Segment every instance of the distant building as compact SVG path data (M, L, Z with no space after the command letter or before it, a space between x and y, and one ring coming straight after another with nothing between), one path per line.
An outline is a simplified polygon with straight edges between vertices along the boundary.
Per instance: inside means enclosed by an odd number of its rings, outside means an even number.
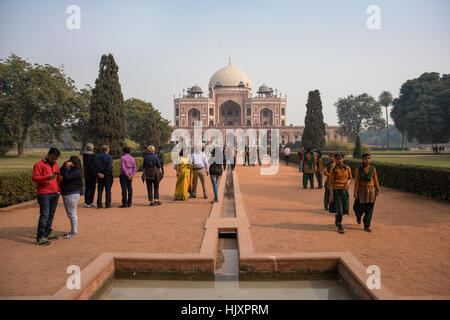
M188 129L193 135L194 121L201 121L203 130L211 128L220 129L225 138L225 130L238 128L247 129L252 128L279 129L280 143L284 145L289 142L301 141L304 126L297 126L287 125L287 96L281 97L281 93L264 84L259 87L256 96L252 96L252 84L250 78L240 69L232 65L230 60L228 65L215 72L210 79L208 87L208 96L203 96L202 88L196 85L183 91L182 97L174 98L174 128ZM334 139L347 140L338 133L339 126L327 126L326 131L326 140Z

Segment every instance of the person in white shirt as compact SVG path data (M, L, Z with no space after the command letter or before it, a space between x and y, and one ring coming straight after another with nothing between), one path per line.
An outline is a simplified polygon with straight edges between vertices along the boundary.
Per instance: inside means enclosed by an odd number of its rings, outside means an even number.
M284 151L285 155L286 165L289 165L289 159L291 151L292 150L288 147L286 147Z
M202 186L204 198L206 199L208 198L205 180L209 173L209 168L207 159L205 153L201 151L200 147L195 147L195 151L190 155L190 161L189 163L193 164L193 186L191 194L191 198L196 198L196 193L198 178L200 179Z

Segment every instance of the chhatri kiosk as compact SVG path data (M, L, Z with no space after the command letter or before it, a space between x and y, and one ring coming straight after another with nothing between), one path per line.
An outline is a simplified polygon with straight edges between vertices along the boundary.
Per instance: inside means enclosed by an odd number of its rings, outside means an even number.
M284 145L289 142L301 141L304 126L297 126L287 125L287 96L282 97L279 92L264 84L259 87L255 97L252 93L252 82L246 73L234 66L229 61L228 65L215 72L209 80L207 97L201 87L196 85L183 91L182 97L174 98L174 129L187 129L193 135L195 121L201 121L203 130L213 128L221 130L224 137L227 129L236 129L240 128L245 130L250 128L257 129L279 129L280 144ZM339 126L326 126L326 140L335 139L345 140L338 132Z

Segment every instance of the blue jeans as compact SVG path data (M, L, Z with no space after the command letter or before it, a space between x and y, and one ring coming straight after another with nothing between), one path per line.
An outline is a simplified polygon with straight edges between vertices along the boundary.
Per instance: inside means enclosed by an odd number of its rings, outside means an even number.
M213 188L214 194L214 200L218 201L218 185L221 176L210 174L210 177Z
M43 237L47 237L52 231L51 229L59 198L59 194L42 194L37 196L37 198L40 208L40 213L37 230L37 240Z

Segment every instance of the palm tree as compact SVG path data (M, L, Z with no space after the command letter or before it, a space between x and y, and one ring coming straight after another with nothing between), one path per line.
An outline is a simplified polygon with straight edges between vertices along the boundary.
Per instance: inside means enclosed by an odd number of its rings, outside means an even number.
M386 121L387 137L387 141L386 139L387 145L387 150L389 150L389 131L388 112L388 108L391 104L392 106L393 98L392 94L388 91L383 91L380 95L378 99L379 103L384 107L386 108Z

